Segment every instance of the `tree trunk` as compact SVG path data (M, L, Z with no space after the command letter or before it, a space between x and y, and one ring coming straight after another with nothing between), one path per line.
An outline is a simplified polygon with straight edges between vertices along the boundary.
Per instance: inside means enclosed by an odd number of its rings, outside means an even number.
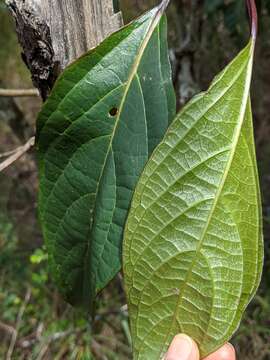
M16 22L16 28L19 40L23 50L22 56L32 75L32 79L34 84L39 90L44 101L46 99L56 79L64 68L71 62L91 48L95 47L107 36L121 27L122 23L121 13L114 13L113 0L5 0Z

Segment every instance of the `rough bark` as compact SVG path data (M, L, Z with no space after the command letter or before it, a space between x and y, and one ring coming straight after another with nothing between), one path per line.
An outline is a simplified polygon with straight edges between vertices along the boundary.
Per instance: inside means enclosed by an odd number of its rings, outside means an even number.
M16 23L16 28L19 40L23 50L22 56L26 64L31 72L34 85L38 88L43 99L46 99L57 77L66 66L85 52L100 43L103 39L122 25L122 20L121 13L114 13L113 0L6 0L7 5L11 11Z

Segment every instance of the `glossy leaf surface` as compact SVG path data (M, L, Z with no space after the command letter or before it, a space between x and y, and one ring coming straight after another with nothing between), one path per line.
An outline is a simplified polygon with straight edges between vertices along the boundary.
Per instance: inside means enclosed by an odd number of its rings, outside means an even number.
M161 140L169 123L175 115L175 100L168 57L166 19L162 17L166 2L161 5L108 38L99 46L88 53L66 69L56 84L50 97L44 106L38 118L37 143L39 161L40 181L39 208L42 226L49 253L51 272L65 298L72 304L89 308L97 292L103 288L115 275L121 267L121 255L123 228L134 188L145 164L154 148Z
M256 290L260 279L262 264L262 240L261 209L249 95L253 59L254 43L252 39L247 47L239 54L213 82L208 91L197 96L178 115L146 166L136 188L125 230L124 245L124 271L134 350L134 359L146 360L158 360L163 357L173 337L178 333L187 333L198 343L202 357L212 352L225 343L237 329L243 312Z

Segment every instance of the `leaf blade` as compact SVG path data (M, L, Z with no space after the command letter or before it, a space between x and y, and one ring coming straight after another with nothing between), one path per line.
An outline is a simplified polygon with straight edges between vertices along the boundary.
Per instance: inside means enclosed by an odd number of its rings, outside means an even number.
M261 240L260 236L261 228L260 202L258 192L258 177L254 171L255 167L254 145L250 132L251 116L246 116L252 67L254 43L251 41L232 63L216 78L208 91L194 98L177 117L169 129L162 142L154 152L145 169L136 188L125 230L124 251L124 271L134 345L134 359L160 359L165 353L170 341L176 333L183 332L193 337L200 346L202 356L206 356L228 340L237 327L243 311L257 286L261 270ZM249 165L239 169L239 158L236 162L234 157L249 156L248 146L242 144L245 139L244 130L247 120L249 124L248 145L253 155L249 157ZM244 201L238 184L244 186L246 177L253 183L249 187L249 201ZM239 178L239 183L232 180L235 172ZM251 224L249 227L244 225L248 218ZM251 260L254 254L255 262ZM249 210L243 211L246 206Z
M88 308L96 295L114 276L121 267L121 241L126 214L135 184L153 148L159 141L173 116L175 100L171 79L171 71L168 65L168 49L157 44L159 31L165 36L166 30L166 20L162 17L164 8L158 7L105 40L101 45L78 60L65 71L58 81L38 120L37 142L39 161L40 182L39 211L45 239L49 252L51 270L60 290L68 301L76 305ZM162 85L153 90L153 97L146 97L140 82L147 86L152 71ZM151 66L146 58L146 52L156 58L157 51L162 53L163 60ZM154 95L160 99L158 106L159 113L154 123L155 114L151 110L154 99ZM145 66L139 67L144 60Z

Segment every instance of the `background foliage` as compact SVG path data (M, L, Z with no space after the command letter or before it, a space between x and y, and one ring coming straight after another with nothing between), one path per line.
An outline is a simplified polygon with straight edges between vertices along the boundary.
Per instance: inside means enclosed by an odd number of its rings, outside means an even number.
M5 358L8 351L13 359L130 359L130 337L121 275L101 294L94 323L90 329L89 321L61 300L47 273L47 254L43 246L36 212L37 176L35 157L33 153L26 156L6 171L0 174L0 348L0 358ZM173 0L168 13L169 22L170 52L179 107L196 92L206 88L213 77L244 45L248 37L248 26L244 1L234 0L207 0L201 1L191 0ZM256 54L252 94L255 124L257 152L263 197L265 242L266 254L264 274L260 289L255 299L249 307L241 327L233 340L237 347L239 360L255 359L264 360L270 359L270 290L269 286L270 270L270 144L269 140L270 136L270 0L258 0L260 27L260 31ZM14 99L0 98L0 154L19 145L35 132L35 118L41 104L36 98ZM26 88L32 86L30 77L20 57L20 53L12 21L2 0L0 0L0 87ZM126 22L159 1L122 0L121 5Z

